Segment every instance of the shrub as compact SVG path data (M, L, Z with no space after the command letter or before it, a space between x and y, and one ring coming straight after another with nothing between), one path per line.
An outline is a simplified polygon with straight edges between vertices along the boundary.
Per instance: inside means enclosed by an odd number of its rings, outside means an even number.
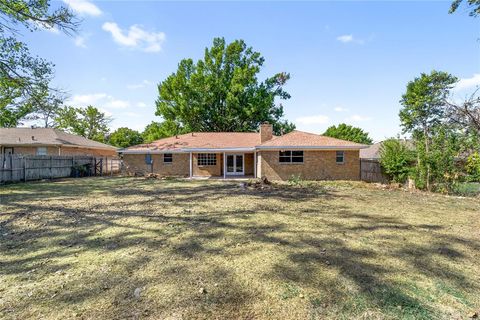
M467 179L470 181L475 182L480 182L480 155L478 152L474 152L476 153L471 154L467 159L465 167L466 172L468 175Z
M408 149L406 145L398 139L392 138L383 142L380 151L380 162L385 173L395 182L400 183L404 183L410 174L412 170L412 164L415 158L415 155L413 151Z

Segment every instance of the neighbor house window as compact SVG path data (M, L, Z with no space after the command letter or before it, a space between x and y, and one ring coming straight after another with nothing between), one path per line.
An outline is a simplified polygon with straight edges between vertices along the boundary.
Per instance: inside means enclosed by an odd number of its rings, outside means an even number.
M279 151L279 162L282 163L303 163L304 159L303 151Z
M173 162L173 155L170 153L165 153L163 156L163 162L169 164Z
M344 162L344 151L336 151L336 163L339 164L343 164Z
M198 166L215 166L216 164L216 154L212 153L200 153L199 155L198 153L197 162Z
M36 154L37 155L47 155L47 148L45 147L37 147Z

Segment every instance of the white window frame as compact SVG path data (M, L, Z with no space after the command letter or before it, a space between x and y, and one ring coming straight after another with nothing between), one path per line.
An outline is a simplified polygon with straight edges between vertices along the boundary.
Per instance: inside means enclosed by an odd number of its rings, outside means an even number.
M36 150L36 155L40 155L40 156L44 155L48 155L48 151L47 147L37 147ZM40 150L42 150L45 152L40 152Z
M173 153L164 153L163 156L163 163L166 165L171 165L173 162ZM169 161L165 161L167 155L170 157L167 157L171 160Z
M302 150L280 150L278 153L278 160L279 164L284 164L288 165L293 164L303 164L304 162L304 151ZM295 157L293 154L295 152L300 152L303 154L300 156L296 155ZM301 161L293 161L293 158L300 158L303 160ZM287 159L290 161L280 161L281 158ZM291 153L288 155L280 155L283 153Z
M344 164L345 162L345 151L336 151L335 156L336 165L337 164ZM342 160L341 162L338 161L339 155L340 154L341 154Z
M215 153L198 153L197 156L197 165L198 167L211 166L216 166L217 164L217 154Z

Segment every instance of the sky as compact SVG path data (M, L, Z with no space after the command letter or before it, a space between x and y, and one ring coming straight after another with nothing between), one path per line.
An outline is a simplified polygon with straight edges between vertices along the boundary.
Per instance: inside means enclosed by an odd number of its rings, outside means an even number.
M264 56L265 62L259 77L260 81L279 72L288 72L292 76L284 89L291 94L291 99L282 102L286 119L295 123L299 130L321 133L329 126L344 122L365 129L375 141L398 135L401 131L398 115L401 106L399 102L408 82L423 73L435 70L447 71L460 79L455 93L463 98L480 84L480 18L471 18L464 6L456 14L448 14L450 1L342 1L276 2L272 1L224 2L106 1L65 0L53 2L53 6L69 6L82 20L77 34L69 36L55 29L23 34L22 40L29 45L31 52L55 63L55 78L53 84L67 91L69 96L68 104L77 107L96 106L113 118L111 128L125 127L141 130L152 121L162 121L155 114L155 101L158 96L158 84L177 69L178 62L183 58L201 59L205 48L210 46L214 37L224 37L228 43L239 38Z

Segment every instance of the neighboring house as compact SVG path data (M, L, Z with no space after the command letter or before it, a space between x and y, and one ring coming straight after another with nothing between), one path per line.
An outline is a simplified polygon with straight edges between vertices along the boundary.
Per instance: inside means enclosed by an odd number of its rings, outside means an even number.
M90 140L80 136L69 134L57 129L49 128L0 128L0 154L42 155L60 155L77 156L85 155L101 157L111 157L117 155L117 148L109 145Z
M371 160L375 160L379 161L381 156L380 155L380 150L382 145L384 141L381 141L369 146L368 147L361 150L360 151L360 158L363 159ZM399 139L400 142L408 148L408 149L413 150L415 149L413 141L408 139Z
M132 173L146 173L151 172L167 176L212 177L221 177L225 178L233 176L260 177L264 176L271 180L284 180L294 177L310 180L336 179L353 180L360 180L360 171L359 150L367 146L356 143L299 131L295 131L281 136L273 136L272 126L268 124L262 124L258 133L225 132L197 132L175 136L158 140L148 144L143 144L122 149L124 163L128 171Z
M391 180L383 172L380 162L381 157L380 152L383 142L381 141L365 148L360 150L361 176L361 180L369 182L374 182L387 183ZM414 150L414 145L412 140L405 140L401 139L400 142L410 149Z

